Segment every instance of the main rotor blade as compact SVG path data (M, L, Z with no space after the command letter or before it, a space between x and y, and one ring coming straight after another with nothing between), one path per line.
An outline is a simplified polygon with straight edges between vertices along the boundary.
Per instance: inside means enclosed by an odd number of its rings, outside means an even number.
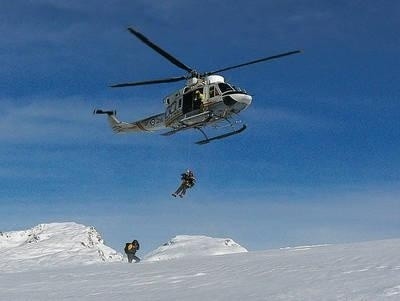
M160 79L152 80L137 82L124 83L111 85L110 87L114 88L123 87L133 86L146 85L155 84L166 83L175 82L186 79L185 75L180 77L179 77Z
M229 70L245 66L258 63L265 61L279 58L290 55L302 52L299 50L294 50L296 51L292 51L276 55L263 58L252 61L245 63L237 65L224 68L210 72L205 73L207 74L213 74Z
M142 34L135 30L131 28L128 28L129 32L136 36L139 39L144 43L150 47L165 58L178 67L189 72L193 72L194 70L181 62L171 55L152 42L146 37Z

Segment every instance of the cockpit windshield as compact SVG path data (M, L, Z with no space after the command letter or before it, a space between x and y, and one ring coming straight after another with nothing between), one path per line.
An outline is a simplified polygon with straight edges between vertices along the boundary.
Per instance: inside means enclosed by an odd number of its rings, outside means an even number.
M222 93L224 93L228 91L232 91L233 89L229 84L225 83L218 83L218 86Z
M240 88L241 87L233 86L232 84L232 86L226 83L218 83L218 86L221 92L224 93L228 91L236 91L246 93L246 91Z

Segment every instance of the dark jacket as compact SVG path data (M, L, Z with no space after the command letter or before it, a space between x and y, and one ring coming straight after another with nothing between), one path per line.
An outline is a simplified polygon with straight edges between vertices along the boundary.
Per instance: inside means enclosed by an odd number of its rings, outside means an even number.
M195 182L195 179L193 175L189 175L188 173L182 173L181 176L181 178L185 183L188 187L190 187L194 186Z
M135 240L130 243L126 243L124 250L126 254L135 254L138 249L139 251L140 246L138 241L136 240Z

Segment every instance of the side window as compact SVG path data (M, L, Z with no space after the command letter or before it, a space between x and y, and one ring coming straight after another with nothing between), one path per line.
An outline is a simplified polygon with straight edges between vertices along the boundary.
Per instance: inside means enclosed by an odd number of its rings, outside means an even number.
M210 86L209 89L209 97L211 98L215 96L215 86Z
M217 87L218 86L210 86L208 89L208 90L210 97L210 98L216 96L220 95L220 93Z
M168 108L167 111L168 114L166 115L170 115L173 114L176 110L177 109L176 106L177 104L175 100Z

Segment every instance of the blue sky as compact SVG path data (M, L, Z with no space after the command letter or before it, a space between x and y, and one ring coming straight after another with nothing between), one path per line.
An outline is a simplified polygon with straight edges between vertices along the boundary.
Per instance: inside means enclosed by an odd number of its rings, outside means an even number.
M136 238L142 242L143 255L177 234L197 234L232 238L252 251L290 245L345 242L399 237L400 233L400 138L400 63L398 56L400 49L400 3L396 1L209 1L123 1L73 1L38 0L4 2L0 14L0 98L3 115L0 124L0 231L23 229L44 222L73 221L95 226L103 235L106 243L120 250L124 242ZM183 62L201 72L216 69L291 50L302 49L302 54L225 72L226 80L246 89L253 97L253 105L240 116L249 128L240 135L200 147L192 143L200 138L198 133L184 133L166 138L157 134L113 135L105 119L91 114L94 108L116 109L121 119L130 121L163 111L162 97L181 87L181 83L110 90L108 84L184 75L182 71L144 45L125 29L133 26ZM180 172L189 167L195 171L199 182L184 200L170 198L170 193L178 186Z

